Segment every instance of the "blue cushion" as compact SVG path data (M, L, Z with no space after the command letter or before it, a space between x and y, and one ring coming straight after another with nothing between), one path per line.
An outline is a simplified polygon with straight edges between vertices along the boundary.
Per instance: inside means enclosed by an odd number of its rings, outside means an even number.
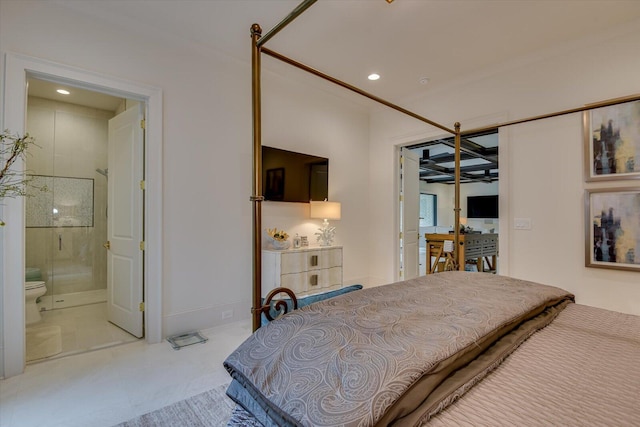
M355 284L335 290L303 297L297 299L298 305L298 309L316 302L320 301L363 288L363 286L359 284ZM272 318L276 318L280 313L273 307L278 300L272 300L270 312ZM288 308L287 312L292 311L292 307L293 305L291 299L286 298L280 300L285 302ZM266 325L269 321L263 313L261 316L261 326ZM264 304L264 299L261 300Z

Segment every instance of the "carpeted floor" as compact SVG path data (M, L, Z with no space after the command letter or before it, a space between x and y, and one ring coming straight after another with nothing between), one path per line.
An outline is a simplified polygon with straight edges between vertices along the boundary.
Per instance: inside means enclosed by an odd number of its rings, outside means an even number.
M224 394L229 384L226 384L192 397L157 410L120 424L115 427L161 427L165 426L169 427L225 427L231 416L235 403Z

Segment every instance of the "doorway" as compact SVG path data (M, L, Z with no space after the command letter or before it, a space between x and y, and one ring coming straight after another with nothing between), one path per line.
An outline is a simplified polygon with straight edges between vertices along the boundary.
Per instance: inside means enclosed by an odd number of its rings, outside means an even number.
M132 182L109 183L109 170L117 170L118 156L110 155L115 145L125 138L116 138L118 131L113 129L114 123L139 121L138 112L143 110L139 101L112 96L54 82L28 78L27 131L36 140L25 159L25 167L30 181L25 202L25 281L32 283L42 282L44 294L35 301L37 311L27 309L26 336L26 363L74 354L136 340L143 336L142 315L136 304L133 321L124 321L113 314L114 298L113 283L142 291L142 256L137 252L133 252L133 265L140 264L138 275L124 274L123 278L134 277L137 283L119 283L121 279L115 280L111 252L107 247L112 231L114 218L123 218L108 201L126 198L130 203L141 190ZM136 209L136 218L123 217L127 224L120 225L142 236L142 209ZM117 182L123 176L143 176L142 159L139 155L135 163L127 161L130 172L123 171L115 176ZM138 141L141 154L144 142L141 136ZM34 304L28 297L27 304ZM142 294L137 299L143 301Z
M144 156L145 178L144 221L144 263L147 267L143 273L145 302L143 315L145 328L145 342L156 343L162 340L162 168L162 92L159 88L143 85L112 77L23 55L7 53L5 57L4 98L12 101L5 104L2 118L4 127L21 134L26 133L27 79L31 77L42 80L63 83L101 93L142 102L146 108L146 151ZM2 348L2 375L6 378L23 372L25 364L25 289L23 285L25 274L25 246L24 233L26 221L23 199L9 199L3 207L3 218L9 225L4 227L0 249L2 274L1 284L3 293L2 306L2 336L4 344ZM24 162L19 162L15 165L18 170L24 170Z
M425 234L446 234L453 233L455 218L455 178L454 137L431 138L402 148L418 158L418 169L411 178L416 180L418 190L411 195L420 201L420 217L419 221L420 275L426 274L426 267L429 263L426 259L426 245ZM461 155L460 220L465 232L476 233L498 233L498 215L475 215L468 210L467 201L469 197L480 196L499 196L498 129L490 129L481 133L463 136L461 140ZM407 177L401 175L400 182ZM402 232L403 228L401 218L400 227ZM431 216L432 220L427 219L427 215Z

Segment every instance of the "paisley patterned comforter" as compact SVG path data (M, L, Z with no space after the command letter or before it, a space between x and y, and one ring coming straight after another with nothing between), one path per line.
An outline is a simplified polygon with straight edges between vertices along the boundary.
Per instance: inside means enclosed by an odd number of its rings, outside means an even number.
M225 360L224 365L234 379L228 391L229 395L266 425L288 426L355 426L418 425L436 413L476 382L536 330L547 325L573 296L562 289L495 275L460 272L448 272L349 293L296 310L259 329Z

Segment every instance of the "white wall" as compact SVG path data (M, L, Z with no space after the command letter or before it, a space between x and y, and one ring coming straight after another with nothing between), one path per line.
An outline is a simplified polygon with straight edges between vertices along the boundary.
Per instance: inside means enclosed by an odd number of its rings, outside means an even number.
M135 34L67 9L53 2L3 1L0 5L0 51L19 53L161 88L164 94L163 165L164 270L163 307L163 335L222 324L221 311L233 310L233 316L224 322L249 317L251 286L251 146L251 85L249 25L247 31L246 61L238 61L186 42L155 35ZM342 202L342 219L337 223L337 243L344 245L344 278L347 284L367 279L368 192L366 147L368 143L368 114L327 93L291 83L279 75L265 70L263 77L263 144L326 156L330 159L330 199ZM293 233L301 231L312 237L319 222L309 222L304 208L265 203L263 228L277 226Z
M368 281L368 267L366 237L369 233L367 209L368 165L368 114L357 108L353 108L332 96L321 92L314 93L311 100L307 85L290 80L272 79L269 72L263 84L263 144L275 147L329 158L329 189L328 200L341 203L341 220L330 221L336 228L335 245L343 245L343 279L346 284L361 283L366 285ZM276 227L285 230L292 236L298 234L307 236L310 244L317 244L315 233L323 221L309 218L309 203L263 202L263 229Z
M580 113L500 129L500 233L500 270L512 276L563 287L575 293L577 302L640 315L640 273L590 268L585 268L584 253L585 249L583 196L584 188L622 185L637 186L637 182L608 183L586 186L583 176L583 143ZM521 58L474 81L469 81L431 94L407 108L452 128L455 121L461 121L463 130L496 123L495 117L502 117L507 120L528 117L576 107L595 102L640 93L640 22L635 22L608 34L599 35L572 45L558 46L556 50L537 57ZM393 151L395 145L417 140L424 136L432 135L434 131L421 123L381 109L371 119L371 186L377 188L376 200L386 200L385 208L371 216L371 228L383 229L384 224L395 221L395 205ZM394 268L385 261L394 258L395 242L393 230L384 231L384 237L371 244L371 274L382 282L392 280ZM513 218L531 218L534 227L529 231L513 230Z

